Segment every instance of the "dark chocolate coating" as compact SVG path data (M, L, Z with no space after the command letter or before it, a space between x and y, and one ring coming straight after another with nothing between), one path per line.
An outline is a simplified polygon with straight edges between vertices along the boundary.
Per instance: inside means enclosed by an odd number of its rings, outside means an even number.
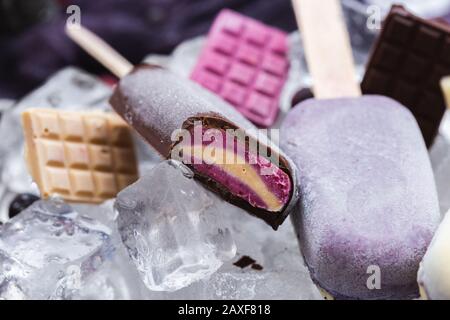
M314 98L314 95L311 89L309 88L303 88L298 91L295 94L292 98L291 102L291 106L292 108L296 106L300 103L308 99L313 98Z
M446 103L440 87L440 78L450 74L450 26L439 22L422 19L413 15L401 6L394 5L384 23L382 31L374 46L362 84L362 90L364 94L376 94L388 96L408 107L415 117L421 129L426 145L430 147L438 131L439 126L446 109Z
M177 76L169 71L159 67L147 65L142 65L137 67L128 75L121 79L110 100L112 107L148 142L165 158L169 158L172 150L175 145L171 138L174 131L181 128L190 129L196 121L201 121L207 127L222 129L235 129L252 130L257 129L229 104L191 81ZM296 169L292 161L277 148L271 148L270 152L277 152L280 156L279 167L289 175L292 187L290 200L280 212L274 212L254 207L244 200L234 195L222 185L216 183L208 177L200 175L191 165L197 179L210 189L221 195L225 200L242 208L265 221L275 229L281 224L293 209L298 199ZM260 139L259 144L267 145Z

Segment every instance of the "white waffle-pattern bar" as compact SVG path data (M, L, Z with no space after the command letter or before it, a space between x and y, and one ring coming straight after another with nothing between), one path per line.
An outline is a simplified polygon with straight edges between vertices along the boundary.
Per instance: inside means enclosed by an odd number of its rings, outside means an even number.
M29 109L22 114L22 122L26 143L25 155L29 170L40 191L43 199L55 194L61 196L65 201L99 203L107 199L115 197L118 192L138 179L138 167L130 128L118 115L101 111L64 111L53 109Z

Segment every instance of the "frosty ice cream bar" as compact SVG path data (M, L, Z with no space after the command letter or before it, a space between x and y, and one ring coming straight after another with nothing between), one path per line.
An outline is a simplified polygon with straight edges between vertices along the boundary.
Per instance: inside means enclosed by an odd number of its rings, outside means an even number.
M364 96L358 99L307 100L292 110L281 128L282 147L300 168L299 173L300 195L302 203L299 211L294 214L294 220L305 259L314 280L319 286L336 298L412 298L418 295L416 276L419 265L439 221L439 210L433 175L423 139L415 119L407 109L389 98L378 96ZM380 289L371 287L371 275L374 269L380 271Z
M231 137L227 135L227 130L251 130L255 128L233 108L216 96L195 84L180 78L168 71L154 66L144 65L135 68L132 72L122 78L110 101L114 109L131 125L157 150L166 158L173 157L174 152L184 154L183 162L193 170L197 178L211 189L216 191L229 201L246 209L276 227L283 221L292 202L295 188L293 170L289 160L272 146L270 151L279 155L279 164L274 163L250 148L250 140L262 146L252 135L247 138ZM190 137L181 141L174 135L178 129L185 129ZM205 150L214 142L222 142L215 146L215 155L211 155ZM270 174L263 174L264 169L272 168ZM186 158L186 152L192 155ZM241 147L244 152L237 152ZM196 132L196 125L200 131ZM214 135L214 139L207 135Z
M418 276L418 281L420 288L422 298L433 300L450 300L450 270L449 266L450 262L450 215L447 213L444 219L441 223L420 265Z
M266 135L256 135L254 126L235 109L219 97L191 81L181 78L159 66L147 65L133 67L103 42L84 28L67 29L70 36L121 78L110 100L112 107L124 119L165 158L172 158L176 156L193 170L197 179L232 203L245 209L250 213L264 220L275 229L283 222L297 201L296 172L291 160L278 150L277 146L269 141ZM214 131L214 139L206 137Z
M306 55L312 74L315 97L297 105L288 115L281 128L281 148L292 158L299 169L299 187L301 202L298 210L292 216L305 260L314 282L336 299L412 298L418 295L416 276L417 270L439 220L437 195L430 163L425 145L418 126L412 114L406 108L390 98L379 96L360 96L359 87L355 76L347 34L341 18L339 1L294 0L302 29ZM341 58L346 68L342 70Z
M190 78L204 87L220 96L231 104L248 119L260 127L269 127L275 122L279 109L279 97L287 77L289 63L287 57L288 45L287 34L280 30L267 26L260 22L225 8L219 14L215 20L209 32L208 37Z

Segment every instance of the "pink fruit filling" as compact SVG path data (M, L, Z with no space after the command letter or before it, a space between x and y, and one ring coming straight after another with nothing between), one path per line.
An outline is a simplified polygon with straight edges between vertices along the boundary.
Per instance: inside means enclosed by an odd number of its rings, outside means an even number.
M182 146L184 163L188 160L191 167L198 173L211 179L222 186L232 194L246 201L254 207L263 209L274 212L281 211L288 202L291 194L291 180L287 173L271 162L264 157L248 150L248 148L239 148L236 139L232 140L227 143L225 132L221 130L215 130L216 134L212 137L209 130L202 130L202 139L192 141L183 141ZM218 131L222 133L221 144L217 137Z

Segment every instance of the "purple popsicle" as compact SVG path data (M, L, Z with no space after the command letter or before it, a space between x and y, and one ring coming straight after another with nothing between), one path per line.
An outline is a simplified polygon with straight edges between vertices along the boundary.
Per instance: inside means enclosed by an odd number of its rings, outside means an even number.
M393 100L380 96L362 96L356 79L349 41L338 0L315 1L311 0L293 0L301 30L308 64L312 75L315 97L297 105L287 117L281 128L281 146L299 168L299 184L301 203L292 216L305 260L314 281L334 298L343 299L402 299L418 297L416 276L419 265L439 221L438 203L432 170L425 145L416 121L407 109Z
M282 147L299 167L299 183L302 202L300 210L294 214L294 221L306 262L316 283L336 298L412 298L418 295L416 276L419 264L439 222L439 209L432 171L424 142L415 119L407 109L389 98L378 96L364 96L358 99L308 100L292 110L281 128ZM370 289L366 286L374 266L379 268L381 289Z

